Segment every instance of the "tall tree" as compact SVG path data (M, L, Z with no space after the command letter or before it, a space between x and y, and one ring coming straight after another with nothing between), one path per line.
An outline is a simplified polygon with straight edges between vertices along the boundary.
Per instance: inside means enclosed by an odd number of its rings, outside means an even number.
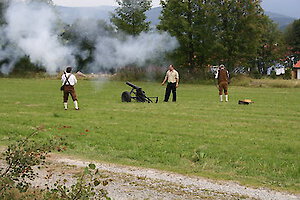
M264 23L264 30L261 39L261 45L258 54L258 70L263 73L266 73L268 67L274 64L274 61L278 61L281 59L283 59L287 51L287 48L283 33L278 29L278 25L273 22L269 17L265 16Z
M161 3L163 9L161 17L160 16L161 21L157 28L160 30L168 31L171 35L176 37L180 44L180 48L178 48L174 55L178 64L189 66L191 68L202 67L209 62L210 58L211 51L215 46L215 34L213 34L214 31L215 15L212 14L213 6L209 1L203 0L162 0Z
M299 20L295 20L293 23L288 26L286 31L285 34L285 39L287 43L291 48L293 53L299 57L300 57L300 18Z
M193 67L202 67L208 64L223 63L232 68L235 66L248 64L250 60L255 60L258 54L264 32L266 19L263 13L263 10L260 5L260 0L171 0L160 0L163 8L161 18L161 22L158 26L158 29L167 31L178 39L181 45L177 52L176 57L180 64L185 65L190 65Z
M116 13L112 15L111 21L117 28L117 30L124 32L131 35L138 35L142 32L144 31L148 31L149 29L150 22L147 22L146 19L147 18L145 12L151 9L151 6L152 0L116 0L120 7L118 7L115 11Z
M259 0L250 0L246 1L242 0L223 0L218 2L217 10L219 14L219 33L218 38L223 52L221 57L224 63L231 68L240 65L245 65L249 63L249 60L256 59L258 51L261 46L261 39L264 32L264 24L265 16L264 18L263 10L260 5L261 1Z

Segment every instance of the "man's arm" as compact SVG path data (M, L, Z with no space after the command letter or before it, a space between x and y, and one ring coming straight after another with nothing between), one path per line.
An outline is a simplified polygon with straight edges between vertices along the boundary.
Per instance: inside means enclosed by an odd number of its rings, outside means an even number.
M77 79L75 75L73 75L74 79L74 83L77 84Z
M230 80L230 75L228 71L227 70L228 83L229 85L231 81Z
M175 79L176 77L176 88L180 87L179 86L179 73L177 72Z
M64 73L61 78L62 84L63 86L65 83L65 78Z
M166 74L165 78L162 83L162 85L164 85L168 79L167 74Z
M218 79L219 77L219 70L218 70L215 76L215 79Z

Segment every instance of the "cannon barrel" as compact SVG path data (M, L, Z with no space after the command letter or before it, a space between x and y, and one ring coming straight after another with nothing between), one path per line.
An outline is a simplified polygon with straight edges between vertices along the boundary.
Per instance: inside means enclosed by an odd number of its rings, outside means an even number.
M127 85L137 90L141 89L141 88L129 82L126 82Z

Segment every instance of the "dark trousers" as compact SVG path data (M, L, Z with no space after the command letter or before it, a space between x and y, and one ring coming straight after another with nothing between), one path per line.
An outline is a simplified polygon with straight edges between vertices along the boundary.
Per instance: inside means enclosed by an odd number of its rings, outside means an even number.
M176 102L177 97L176 94L176 83L168 83L165 94L165 98L164 101L167 102L169 101L169 98L172 90L173 96L173 102Z
M73 101L77 101L78 100L77 97L74 87L75 86L65 85L64 88L64 92L63 90L64 95L63 96L64 103L67 103L68 101L68 97L70 93L71 96Z

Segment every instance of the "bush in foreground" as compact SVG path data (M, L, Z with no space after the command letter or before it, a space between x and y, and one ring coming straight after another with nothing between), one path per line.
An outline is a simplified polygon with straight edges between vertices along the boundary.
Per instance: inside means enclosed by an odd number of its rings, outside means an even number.
M34 132L26 138L16 142L16 143L9 145L0 160L5 161L4 165L0 167L0 199L10 200L19 199L42 199L49 200L56 199L69 200L91 199L89 198L98 199L110 199L107 195L107 191L98 187L107 185L107 181L101 181L98 177L99 172L94 164L89 164L84 170L80 177L76 180L74 184L70 186L66 186L66 180L58 181L53 185L43 190L31 188L31 182L39 175L34 172L34 167L40 167L41 165L45 165L45 161L47 154L58 147L63 144L63 139L59 140L51 140L44 143L36 142L31 138L38 133Z

